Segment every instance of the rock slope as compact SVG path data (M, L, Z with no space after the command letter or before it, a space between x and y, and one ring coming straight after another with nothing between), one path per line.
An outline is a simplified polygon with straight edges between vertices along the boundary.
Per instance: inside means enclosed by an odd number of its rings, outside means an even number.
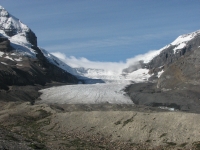
M160 107L164 107L167 109L173 108L174 109L191 112L199 113L200 107L199 95L200 91L199 89L200 85L200 49L200 30L194 32L180 36L174 41L157 52L153 59L146 63L143 63L143 67L148 68L151 75L149 79L150 83L140 83L129 86L126 91L131 98L135 104L153 106Z

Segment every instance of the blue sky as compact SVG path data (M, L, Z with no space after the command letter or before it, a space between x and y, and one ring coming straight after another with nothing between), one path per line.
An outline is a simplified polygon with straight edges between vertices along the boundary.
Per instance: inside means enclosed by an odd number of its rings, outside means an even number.
M200 29L200 0L168 0L170 1L162 0L61 0L57 1L53 0L20 0L16 1L12 0L0 0L0 4L12 14L21 20L25 24L29 26L36 34L38 38L38 45L50 52L59 52L63 53L67 56L84 57L92 61L100 61L113 62L126 61L127 58L131 58L139 54L145 53L151 50L157 50L172 42L179 35L192 32Z

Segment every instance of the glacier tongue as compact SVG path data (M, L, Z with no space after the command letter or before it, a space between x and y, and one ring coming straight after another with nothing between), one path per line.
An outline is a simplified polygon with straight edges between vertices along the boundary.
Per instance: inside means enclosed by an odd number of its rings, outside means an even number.
M121 104L133 104L133 103L129 97L124 95L126 94L121 90L128 84L118 84L114 83L110 84L106 83L108 84L87 84L71 85L55 87L47 89L46 89L39 91L43 93L40 98L43 99L39 102L51 103L66 104L98 104L102 103Z

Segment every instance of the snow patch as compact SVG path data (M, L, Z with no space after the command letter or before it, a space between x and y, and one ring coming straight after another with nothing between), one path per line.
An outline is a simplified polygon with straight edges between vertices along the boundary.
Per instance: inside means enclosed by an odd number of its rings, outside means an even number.
M1 64L8 65L8 64L4 62L0 62L3 63Z
M158 72L158 73L157 77L160 78L160 77L164 71L163 69L162 71Z
M13 43L14 43L25 46L29 48L31 48L32 44L28 41L27 41L25 33L20 33L16 35L15 35L8 39Z
M18 66L24 66L21 64L15 64Z
M4 58L14 61L11 57L8 56L4 57Z
M139 69L133 72L128 74L125 76L126 78L127 79L137 83L142 82L148 81L148 79L150 76L149 72L148 74L149 70L147 69L141 69L143 68Z
M13 59L16 61L22 61L22 60L21 56L20 58L16 59L18 58Z
M171 43L171 45L175 45L176 47L174 49L174 53L176 53L176 50L184 48L186 46L187 42L191 40L196 37L196 36L200 34L200 30L187 34L185 34L180 36Z
M5 52L1 52L0 50L0 57L2 57L4 53Z
M175 111L175 108L173 108L161 106L161 107L158 108L171 111Z
M19 43L13 43L15 42L11 43L10 43L12 47L16 49L16 52L20 54L20 55L27 56L34 58L36 58L36 52L32 49L24 45L20 45Z
M180 44L173 49L174 51L175 54L176 52L176 50L184 48L186 45L186 43L182 43Z

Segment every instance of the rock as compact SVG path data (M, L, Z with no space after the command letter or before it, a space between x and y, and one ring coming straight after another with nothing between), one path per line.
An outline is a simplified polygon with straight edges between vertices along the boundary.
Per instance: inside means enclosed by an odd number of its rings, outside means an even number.
M10 42L7 38L3 37L0 36L0 51L5 52L9 52L11 49Z

